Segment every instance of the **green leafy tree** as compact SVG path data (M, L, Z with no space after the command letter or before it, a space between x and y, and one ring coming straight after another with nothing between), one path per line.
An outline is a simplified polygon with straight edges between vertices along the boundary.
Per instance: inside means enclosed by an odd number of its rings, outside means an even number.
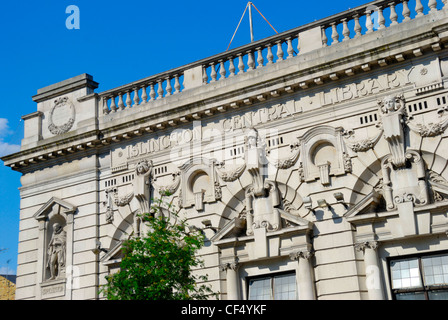
M103 287L102 291L109 300L192 300L207 299L217 295L205 284L198 285L198 281L207 281L207 276L196 276L192 273L192 269L202 267L204 263L195 255L204 243L204 236L200 231L194 228L189 228L185 220L181 220L175 213L171 212L171 205L168 206L170 213L168 217L163 215L161 211L163 197L155 201L152 207L152 214L144 214L143 219L149 230L147 234L140 237L132 237L123 243L123 256L120 267L120 271L107 277L107 284Z

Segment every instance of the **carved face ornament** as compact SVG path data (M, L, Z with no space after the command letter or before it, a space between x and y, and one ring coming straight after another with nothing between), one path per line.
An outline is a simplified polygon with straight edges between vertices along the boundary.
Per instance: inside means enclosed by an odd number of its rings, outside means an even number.
M393 97L389 96L383 99L383 103L386 112L391 112L396 110L395 105L395 99Z
M146 160L139 162L136 167L136 172L139 176L140 175L144 174L148 172L150 168L150 163Z

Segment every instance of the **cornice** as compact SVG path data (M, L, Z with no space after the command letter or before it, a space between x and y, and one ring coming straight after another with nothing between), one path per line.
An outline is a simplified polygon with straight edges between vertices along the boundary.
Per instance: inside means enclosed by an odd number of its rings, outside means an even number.
M410 36L404 39L394 40L401 29L392 27L327 47L312 51L281 62L234 77L189 90L188 96L181 93L164 99L152 106L133 108L112 114L100 116L97 130L81 133L83 128L64 134L56 141L44 140L36 146L2 158L6 165L18 171L33 164L66 155L81 152L91 148L99 148L141 135L160 131L199 119L204 119L215 114L220 114L278 97L285 94L300 92L306 94L306 90L359 74L370 72L378 72L395 64L401 63L403 59L415 57L416 50L422 55L441 50L442 40L448 40L448 36L439 38L437 32L447 34L448 24L445 20L432 22L430 17L427 16L407 22L407 27L416 26L407 32ZM166 108L170 104L174 104L174 108ZM347 56L346 52L353 53Z

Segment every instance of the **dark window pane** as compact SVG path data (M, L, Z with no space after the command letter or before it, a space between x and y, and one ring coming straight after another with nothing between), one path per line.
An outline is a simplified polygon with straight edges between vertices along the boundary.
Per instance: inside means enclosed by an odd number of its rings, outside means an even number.
M263 279L251 280L249 283L249 300L268 300L272 299L271 292L272 291L271 284L271 279L269 278L265 278Z
M278 276L274 277L274 298L277 300L291 300L296 299L296 287L295 274L290 274L286 275Z
M428 293L430 301L431 300L448 300L448 290L441 290L439 291L431 291Z
M425 298L424 293L420 292L412 292L410 293L402 293L396 294L396 299L399 300L425 300Z

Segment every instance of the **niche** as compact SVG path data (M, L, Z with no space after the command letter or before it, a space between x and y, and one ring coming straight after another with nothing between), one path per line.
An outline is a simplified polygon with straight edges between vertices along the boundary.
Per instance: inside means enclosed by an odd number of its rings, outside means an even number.
M182 206L186 208L194 206L197 211L204 211L204 204L214 202L219 198L219 187L217 184L217 179L215 175L215 161L202 158L193 158L178 168L181 170L181 178Z
M189 186L190 190L193 194L194 198L194 203L196 210L201 211L203 210L203 203L205 198L209 199L212 196L211 191L211 187L210 178L208 174L201 170L195 172L190 179Z
M328 185L331 183L330 176L344 175L351 166L345 164L350 159L346 159L346 154L342 138L342 127L335 128L328 126L320 126L309 130L300 139L303 158L304 179L309 182L314 181L319 179L323 185Z

